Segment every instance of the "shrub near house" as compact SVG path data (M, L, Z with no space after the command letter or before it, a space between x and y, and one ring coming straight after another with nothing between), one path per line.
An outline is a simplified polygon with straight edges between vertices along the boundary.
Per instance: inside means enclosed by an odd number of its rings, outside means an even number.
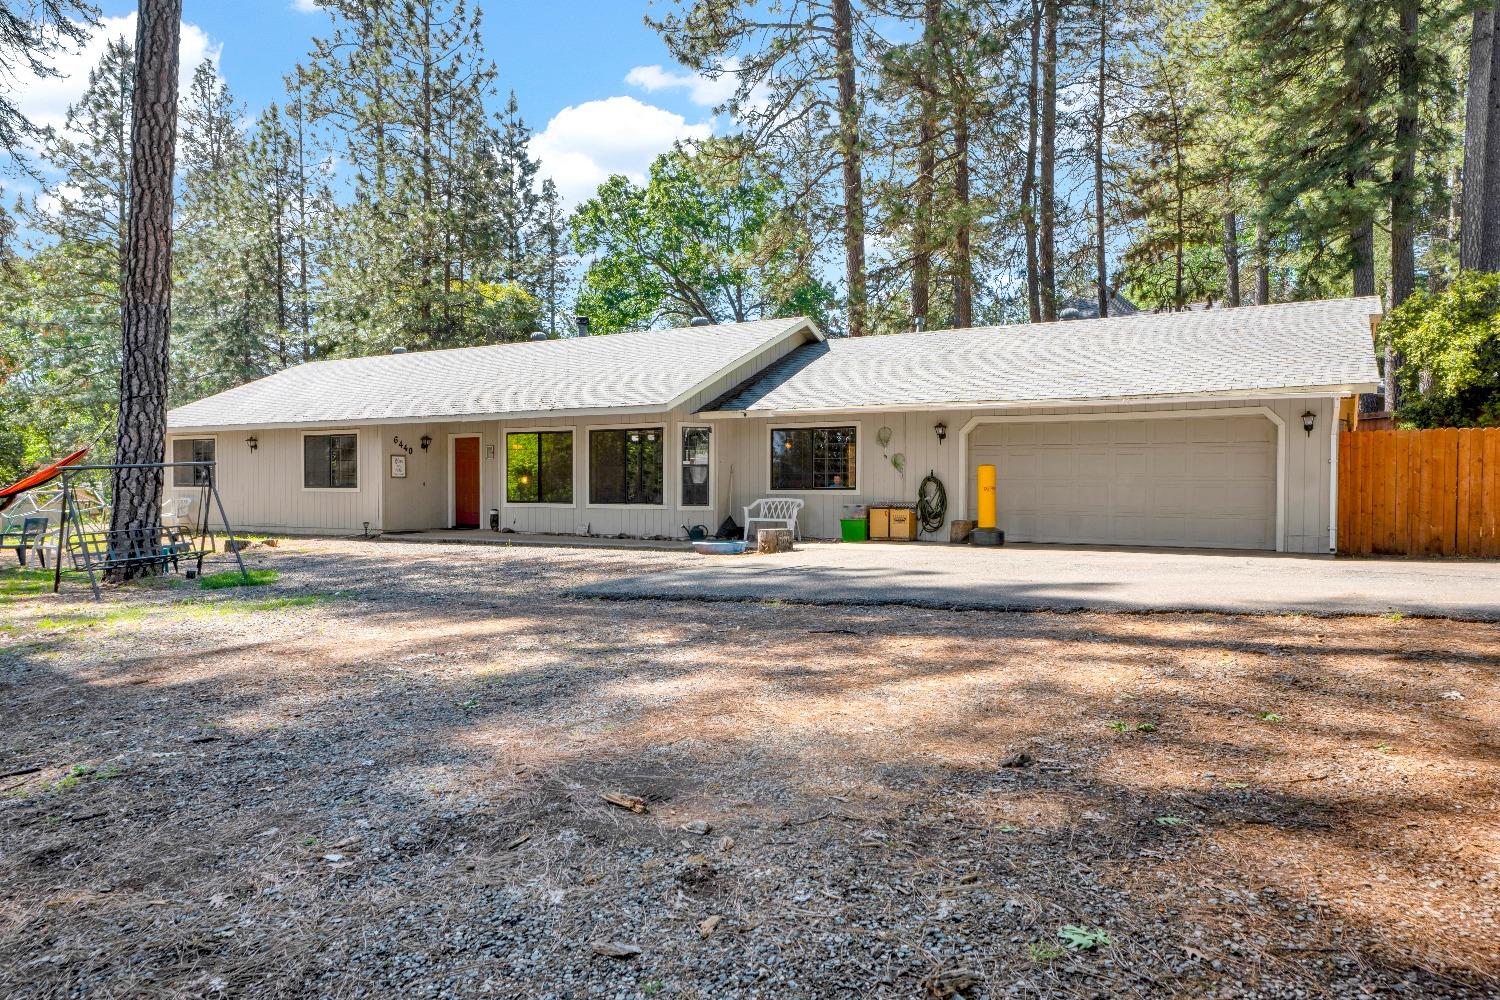
M1420 428L1443 427L1500 427L1500 274L1463 272L1443 292L1419 292L1391 313L1381 326L1381 335L1404 358L1397 375L1400 401L1397 417L1400 425Z

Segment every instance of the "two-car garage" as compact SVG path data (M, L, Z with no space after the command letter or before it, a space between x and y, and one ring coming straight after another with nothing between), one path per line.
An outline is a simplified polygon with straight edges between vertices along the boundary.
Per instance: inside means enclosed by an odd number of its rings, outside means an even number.
M1261 412L1231 415L1183 415L1172 418L1028 420L1010 417L972 427L969 440L970 483L979 464L994 464L998 474L999 525L1009 540L1031 542L1265 549L1277 548L1277 426Z

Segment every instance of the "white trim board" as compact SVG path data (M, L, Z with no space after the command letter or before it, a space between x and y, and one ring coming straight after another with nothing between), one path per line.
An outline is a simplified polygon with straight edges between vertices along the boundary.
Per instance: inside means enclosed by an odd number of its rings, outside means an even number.
M1045 414L989 416L975 416L965 423L959 434L959 469L961 477L955 509L961 517L967 517L970 471L970 440L972 431L982 425L1008 423L1063 423L1120 420L1201 418L1259 415L1268 418L1276 430L1276 518L1275 551L1284 552L1286 547L1285 532L1287 496L1287 457L1288 447L1286 422L1268 407L1260 406L1074 414Z

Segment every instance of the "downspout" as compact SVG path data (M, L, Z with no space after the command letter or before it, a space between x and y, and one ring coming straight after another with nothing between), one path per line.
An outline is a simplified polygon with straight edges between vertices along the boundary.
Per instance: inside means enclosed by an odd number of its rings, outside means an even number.
M1338 537L1337 533L1339 494L1338 482L1339 472L1339 431L1341 403L1346 396L1332 397L1333 413L1330 421L1329 444L1330 453L1329 462L1330 467L1329 518L1329 549L1331 553L1337 554Z

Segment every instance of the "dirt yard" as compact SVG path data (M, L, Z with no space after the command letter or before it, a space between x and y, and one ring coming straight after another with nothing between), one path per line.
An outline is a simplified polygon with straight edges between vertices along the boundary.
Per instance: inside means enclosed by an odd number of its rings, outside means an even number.
M725 603L596 601L566 596L578 583L684 564L692 555L299 541L251 553L279 582L243 591L138 586L94 605L75 582L61 600L8 570L0 581L0 996L13 997L1151 997L1496 996L1500 979L1500 626L1419 619L1027 614Z

